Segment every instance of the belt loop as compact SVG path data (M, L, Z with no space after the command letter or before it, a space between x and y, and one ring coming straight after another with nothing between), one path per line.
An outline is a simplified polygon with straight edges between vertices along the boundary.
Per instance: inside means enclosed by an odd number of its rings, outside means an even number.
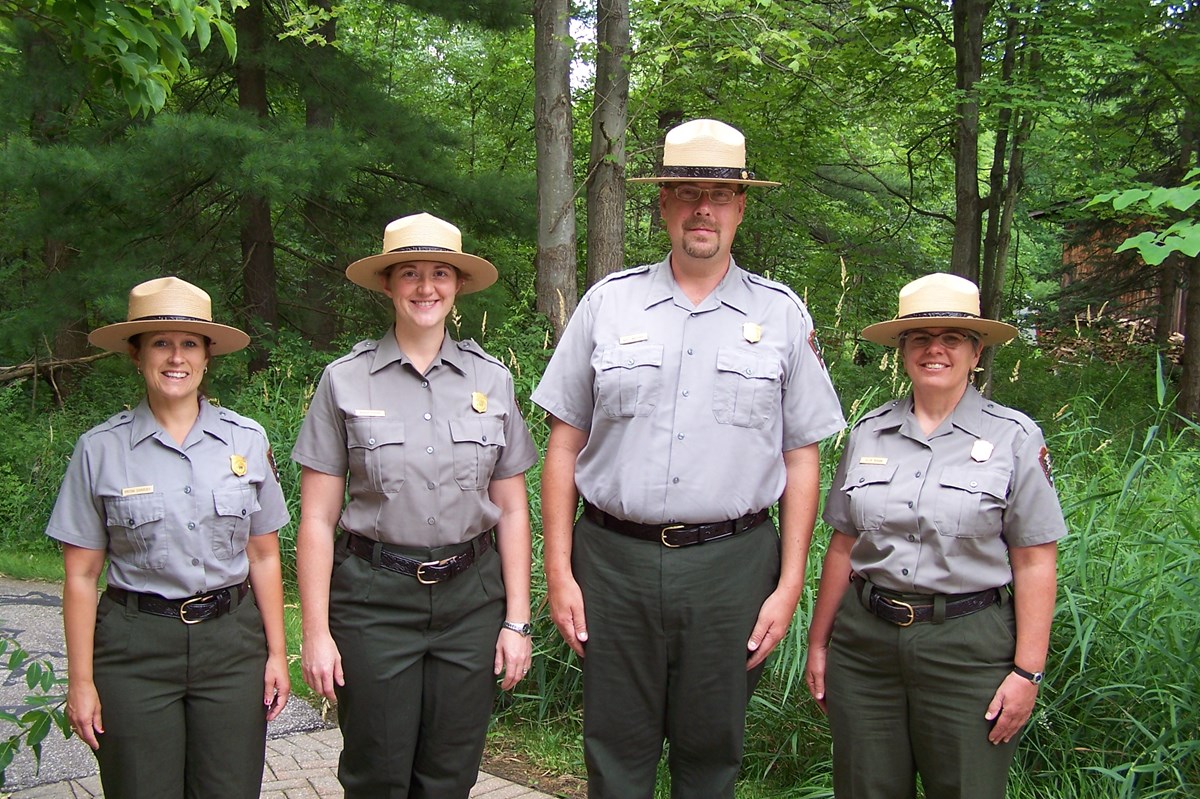
M227 591L229 598L229 612L235 611L238 607L240 603L240 599L242 592L242 586L245 585L245 581L242 583L229 587Z
M936 594L933 598L933 615L931 620L933 624L940 624L944 623L946 616L946 596L943 594Z
M874 588L873 584L868 578L862 577L863 585L860 591L860 600L863 607L870 611L872 610L870 601Z
M1012 592L1011 585L1005 585L995 589L998 595L998 600L1002 608L1007 606L1012 600Z
M373 544L371 556L371 562L372 568L377 569L381 567L381 557L383 546L381 542L377 541Z
M137 593L132 591L125 591L125 607L124 611L127 618L135 618L139 613L139 598Z

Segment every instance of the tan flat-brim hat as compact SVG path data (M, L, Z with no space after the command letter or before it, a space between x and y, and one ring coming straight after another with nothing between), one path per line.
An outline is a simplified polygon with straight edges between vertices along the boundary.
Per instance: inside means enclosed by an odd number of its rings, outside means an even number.
M898 313L895 319L870 325L862 331L862 336L869 341L886 346L898 346L900 334L908 330L922 328L953 328L966 330L976 333L984 345L1005 343L1016 335L1017 329L1012 325L980 317L980 297L978 287L970 280L948 273L935 273L911 281L900 290Z
M742 133L728 124L713 119L698 119L675 126L665 135L663 161L660 174L653 177L628 178L628 182L666 183L699 182L733 183L749 186L780 186L779 182L755 179L754 173L747 171L745 141Z
M174 276L150 280L136 286L129 292L127 321L104 326L91 332L88 339L91 344L109 351L122 352L127 350L130 336L146 332L185 332L206 336L211 342L209 355L225 354L245 348L250 342L249 336L240 329L212 322L211 297L204 290Z
M492 285L498 278L497 270L490 262L480 257L462 252L461 230L452 224L427 213L420 213L396 219L385 227L382 253L357 260L346 268L346 277L357 285L382 293L383 285L379 277L383 270L395 264L416 261L426 261L444 263L457 268L466 281L457 294L466 294L479 291Z

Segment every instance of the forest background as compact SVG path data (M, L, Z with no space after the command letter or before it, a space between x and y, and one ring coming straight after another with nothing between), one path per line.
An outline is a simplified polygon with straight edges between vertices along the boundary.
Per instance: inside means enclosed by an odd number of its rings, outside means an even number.
M378 251L386 222L425 209L461 226L467 248L499 266L500 284L460 302L451 333L475 338L512 368L529 425L544 446L545 416L526 400L580 291L615 265L655 262L668 250L652 188L623 188L623 176L652 174L665 129L687 118L718 117L746 133L751 170L784 186L753 193L733 251L740 265L791 285L811 308L848 418L906 390L894 355L857 338L863 325L893 316L898 286L928 271L958 271L983 286L986 310L1021 327L982 377L997 399L1031 414L1046 430L1072 535L1061 545L1059 598L1049 673L1014 770L1011 797L1185 797L1200 791L1200 496L1200 370L1200 205L1200 3L1150 0L919 0L894 4L847 0L605 0L598 6L554 0L344 0L130 0L0 0L0 527L0 572L56 578L57 550L41 533L76 436L139 398L140 384L127 360L87 349L86 331L124 317L128 288L147 278L176 273L213 294L216 319L253 332L253 348L215 362L209 393L268 428L294 518L298 518L298 469L286 459L322 366L357 340L383 333L391 308L343 279L348 262ZM811 589L752 703L741 797L830 797L829 735L800 681ZM516 696L501 699L489 749L519 756L530 774L582 774L578 666L552 629L535 567L536 665ZM17 663L32 687L55 693L54 677ZM819 524L809 571L813 589L828 530ZM824 442L825 488L843 440ZM49 730L32 716L12 719L35 739ZM529 473L535 521L539 473ZM294 527L282 535L292 565Z

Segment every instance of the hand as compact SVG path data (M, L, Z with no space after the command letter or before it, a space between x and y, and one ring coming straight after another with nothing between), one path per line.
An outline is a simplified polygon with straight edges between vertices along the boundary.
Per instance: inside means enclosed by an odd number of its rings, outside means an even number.
M500 632L497 640L493 673L497 676L505 674L500 687L504 690L511 690L527 673L531 664L532 650L532 643L530 638L514 631L504 628Z
M282 711L287 704L290 693L290 678L288 672L286 654L268 656L264 674L264 705L266 709L266 718L268 722L276 718Z
M101 715L101 706L97 691L92 681L69 681L66 708L66 714L73 731L95 751L100 746L96 734L104 734L104 728Z
M305 681L311 689L332 702L336 700L334 685L344 686L345 682L340 653L330 634L326 632L322 635L305 635L301 651L302 671Z
M827 645L817 646L809 646L806 659L805 670L805 678L809 692L824 714L828 713L825 695L825 686L826 664L828 649Z
M1030 717L1036 700L1038 687L1025 678L1010 672L998 688L985 714L987 720L995 722L988 736L989 741L994 744L1007 743L1017 734Z
M549 591L551 617L561 635L575 653L582 659L585 655L584 646L588 638L582 593L576 581L569 578L565 580L555 580Z
M798 598L792 599L782 594L777 590L768 597L760 609L756 624L747 643L747 649L752 655L747 661L746 667L748 671L761 664L784 637L794 615Z

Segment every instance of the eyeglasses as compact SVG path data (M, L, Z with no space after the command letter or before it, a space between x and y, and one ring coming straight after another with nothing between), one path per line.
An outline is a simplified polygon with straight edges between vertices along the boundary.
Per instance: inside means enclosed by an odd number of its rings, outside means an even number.
M906 346L910 345L918 349L924 349L929 347L936 338L942 347L949 350L956 350L969 341L977 343L979 339L974 336L954 331L948 331L937 335L920 332L906 332L900 336L900 342Z
M697 202L703 195L708 194L709 201L713 204L722 205L732 203L739 193L736 189L723 187L707 189L702 189L688 185L674 186L671 191L678 200L685 202Z

